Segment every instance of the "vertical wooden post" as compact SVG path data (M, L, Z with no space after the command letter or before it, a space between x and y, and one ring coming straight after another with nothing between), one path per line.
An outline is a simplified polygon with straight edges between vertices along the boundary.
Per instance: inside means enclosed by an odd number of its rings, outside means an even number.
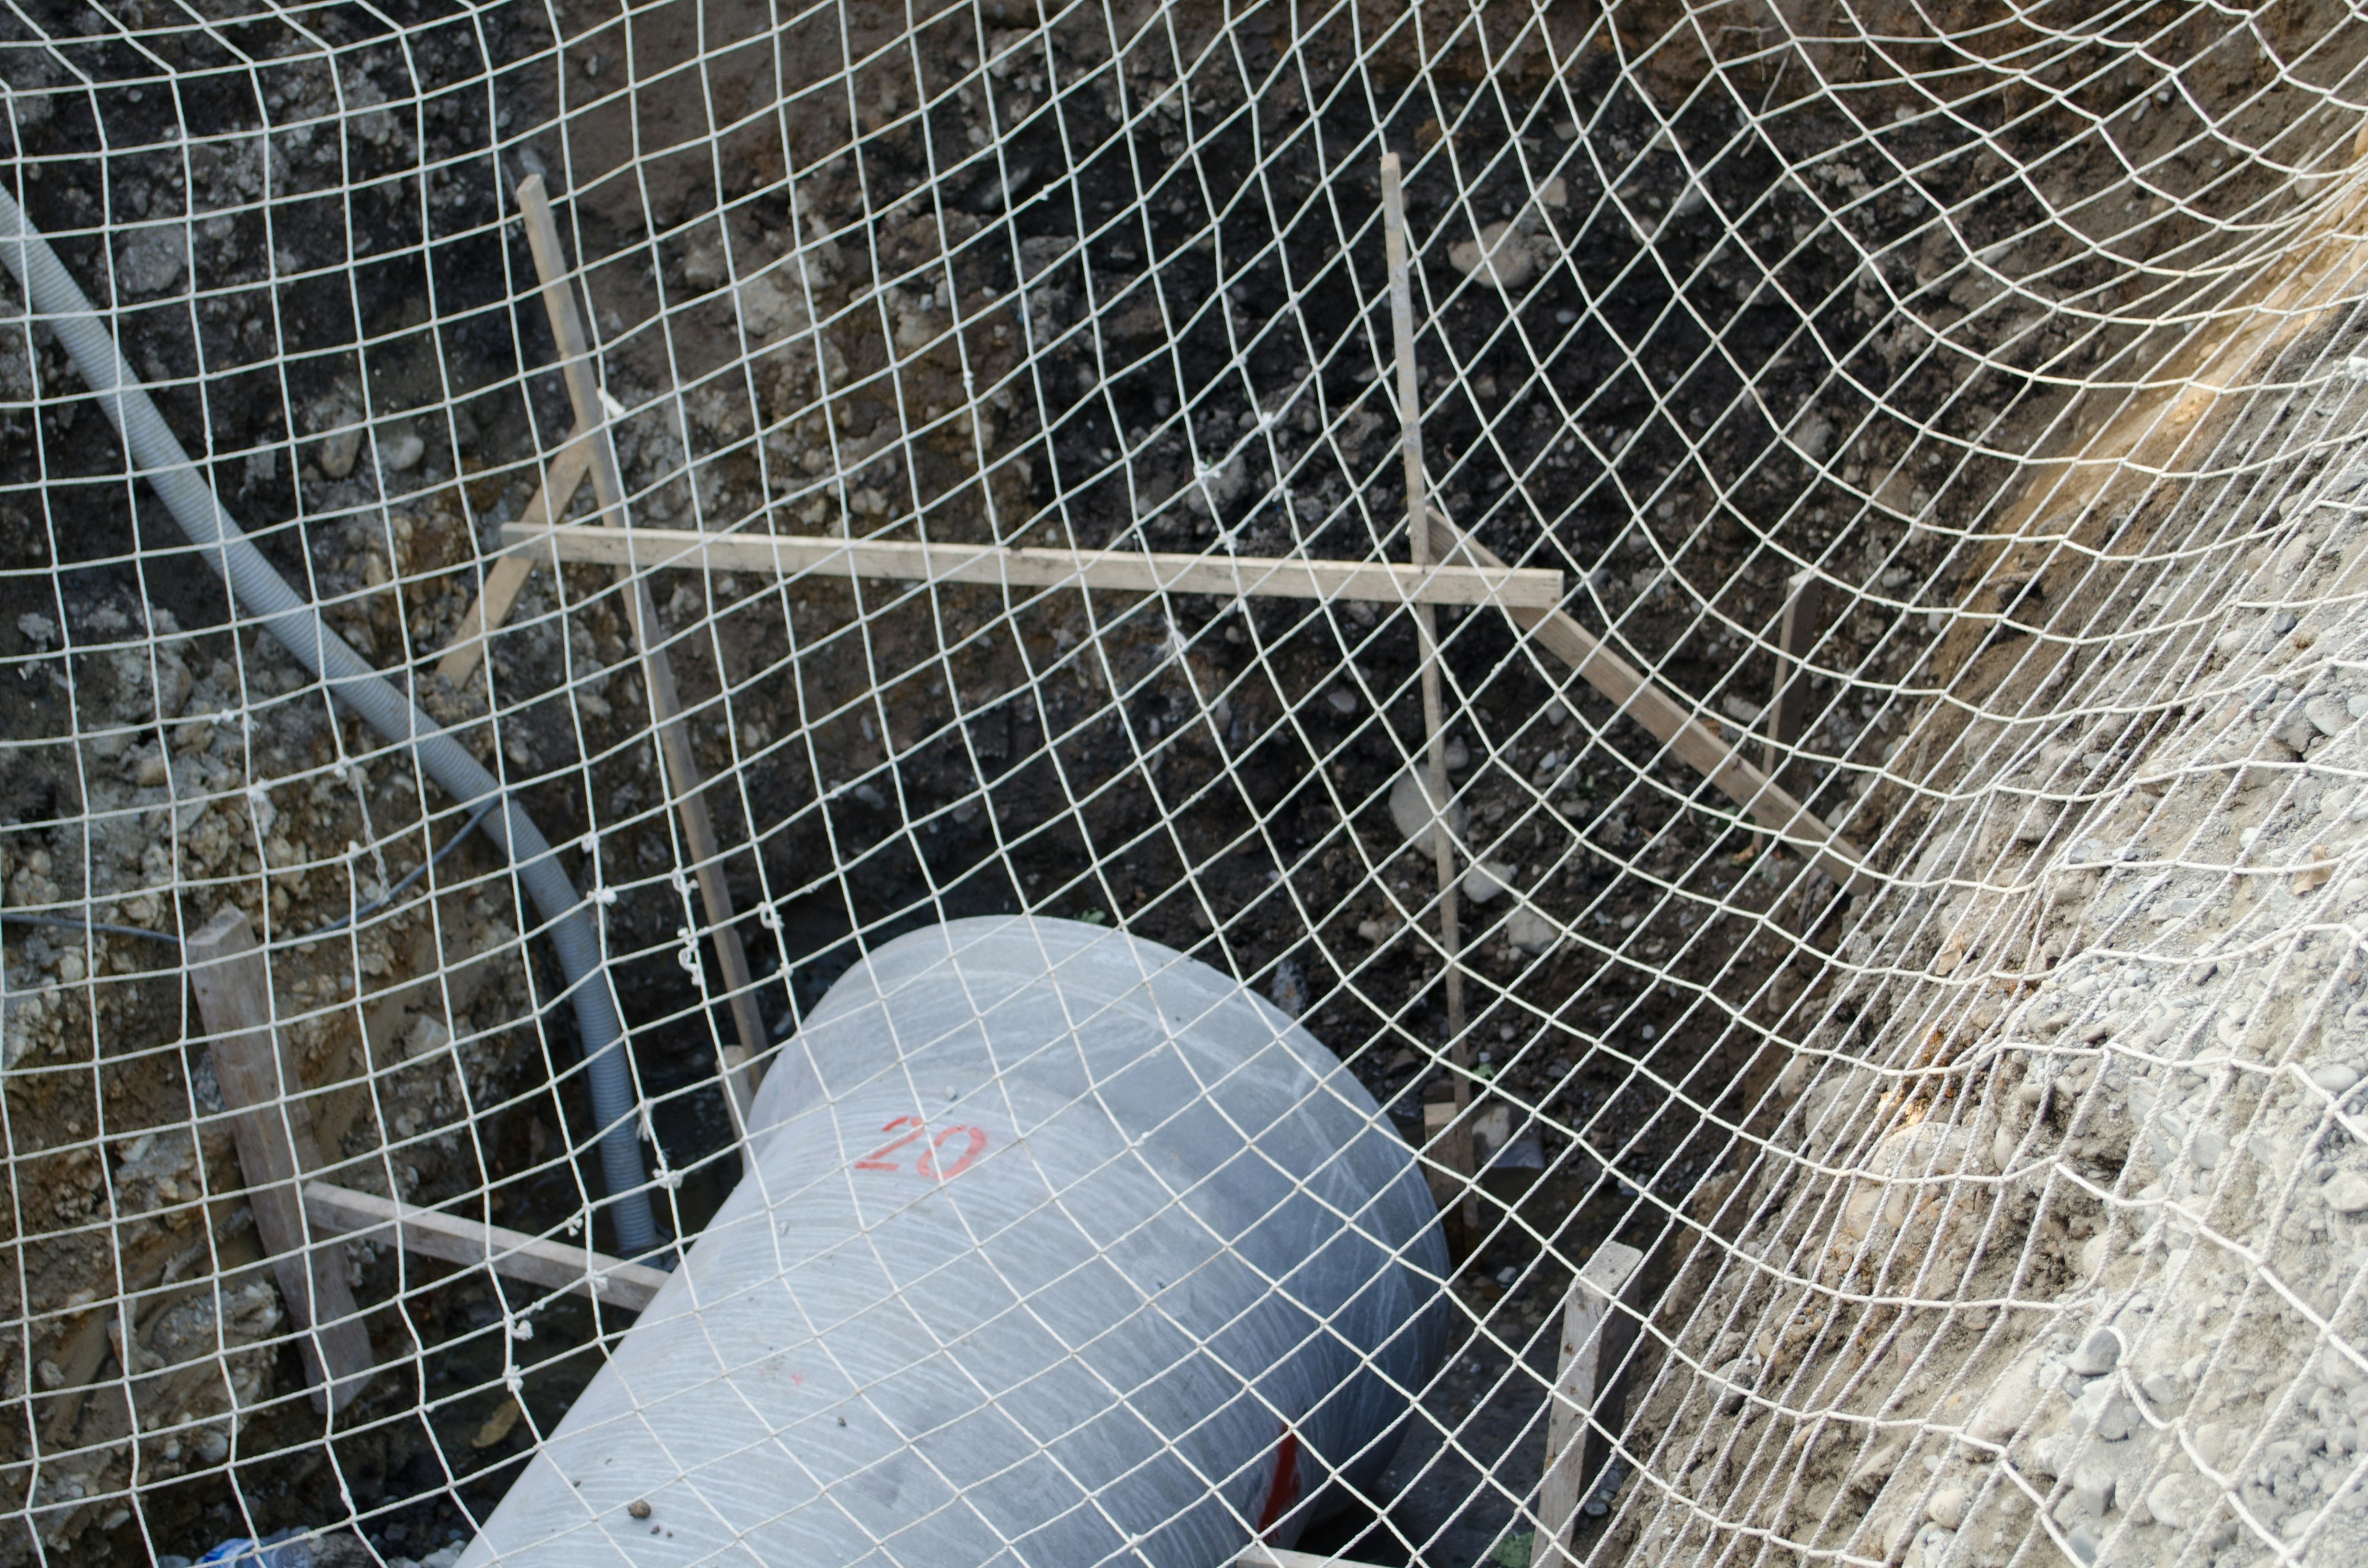
M1607 1242L1598 1248L1575 1280L1565 1305L1558 1373L1550 1398L1546 1460L1541 1486L1532 1568L1576 1568L1567 1542L1577 1511L1608 1458L1611 1443L1597 1426L1612 1426L1619 1419L1625 1358L1634 1337L1644 1253L1622 1243Z
M767 1039L704 792L705 786L680 710L677 687L645 582L630 565L620 565L616 571L643 667L665 771L689 854L739 1044L723 1046L721 1066L727 1108L745 1149L757 1066ZM592 369L590 354L542 180L536 175L519 183L518 197L578 431L589 432L590 477L604 522L622 524L623 488L611 436Z
M298 1184L306 1167L317 1162L301 1083L274 1020L268 964L242 910L222 912L188 941L184 957L205 1028L216 1078L226 1107L257 1233L269 1260L290 1319L295 1324L314 1407L332 1416L351 1404L375 1370L369 1337L346 1278L342 1244L310 1243Z
M1428 746L1428 796L1432 813L1431 845L1438 875L1454 1110L1448 1141L1448 1160L1464 1179L1460 1215L1466 1247L1477 1246L1479 1218L1470 1128L1470 1089L1453 838L1449 824L1451 797L1445 755L1439 653L1434 606L1420 602L1414 607L1420 662L1420 686ZM1411 563L1429 566L1433 558L1420 426L1417 375L1400 163L1395 153L1383 154L1381 172L1386 258L1393 325Z

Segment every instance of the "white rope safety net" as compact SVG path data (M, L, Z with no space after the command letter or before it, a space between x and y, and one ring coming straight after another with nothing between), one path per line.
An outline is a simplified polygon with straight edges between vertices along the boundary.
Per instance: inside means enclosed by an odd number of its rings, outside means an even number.
M1364 5L934 0L908 5L58 2L0 14L0 1562L747 1562L2338 1564L2368 1555L2368 20L2341 6ZM1134 990L1028 989L1124 959Z

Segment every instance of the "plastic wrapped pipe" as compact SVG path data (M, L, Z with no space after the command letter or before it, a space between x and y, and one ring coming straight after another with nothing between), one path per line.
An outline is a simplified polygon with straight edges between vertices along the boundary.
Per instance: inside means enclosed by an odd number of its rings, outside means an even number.
M1349 1071L1289 1017L1229 978L1159 945L1075 922L1003 916L956 922L891 942L834 985L766 1081L753 1111L749 1170L684 1261L495 1509L461 1566L706 1563L934 1568L1004 1565L1217 1568L1257 1537L1285 1547L1347 1487L1372 1484L1444 1346L1446 1249L1412 1153Z

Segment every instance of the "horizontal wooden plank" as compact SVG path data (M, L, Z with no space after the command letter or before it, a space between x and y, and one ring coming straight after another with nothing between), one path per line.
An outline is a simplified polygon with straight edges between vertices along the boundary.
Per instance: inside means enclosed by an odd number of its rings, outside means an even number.
M1560 605L1564 580L1558 571L1486 565L1414 566L1389 562L986 546L594 526L534 527L517 522L503 528L504 545L531 555L638 567L780 573L1002 585L1404 603L1493 605L1507 608L1550 609Z
M537 1285L590 1295L603 1302L636 1311L645 1308L669 1276L665 1271L495 1226L322 1182L310 1182L303 1187L304 1215L321 1231L395 1242L403 1250L466 1266L483 1267Z

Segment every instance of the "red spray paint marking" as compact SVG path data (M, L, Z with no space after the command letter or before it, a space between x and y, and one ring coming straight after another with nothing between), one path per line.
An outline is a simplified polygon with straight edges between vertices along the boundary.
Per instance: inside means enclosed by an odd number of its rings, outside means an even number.
M913 1171L926 1178L950 1180L966 1171L985 1150L990 1138L985 1130L966 1124L955 1124L938 1133L915 1162ZM855 1163L853 1168L860 1171L896 1171L904 1168L891 1156L905 1146L928 1136L929 1130L920 1117L902 1116L890 1120L881 1131L884 1133L908 1129L903 1135L877 1149ZM937 1161L948 1143L959 1134L966 1138L966 1145L950 1165L940 1167Z
M915 1169L922 1176L951 1179L967 1170L987 1145L988 1136L984 1130L965 1124L957 1124L938 1134L929 1150L919 1157ZM967 1146L951 1165L939 1169L935 1164L939 1152L943 1150L948 1141L959 1134L967 1135Z
M1298 1449L1296 1435L1287 1426L1283 1428L1278 1447L1274 1475L1258 1521L1258 1531L1262 1537L1276 1525L1297 1497L1296 1466Z
M926 1134L927 1129L919 1118L905 1116L894 1119L883 1127L882 1132L894 1131L901 1127L911 1127L912 1131L878 1149L856 1163L855 1168L859 1170L894 1170L898 1168L896 1163L885 1157Z

